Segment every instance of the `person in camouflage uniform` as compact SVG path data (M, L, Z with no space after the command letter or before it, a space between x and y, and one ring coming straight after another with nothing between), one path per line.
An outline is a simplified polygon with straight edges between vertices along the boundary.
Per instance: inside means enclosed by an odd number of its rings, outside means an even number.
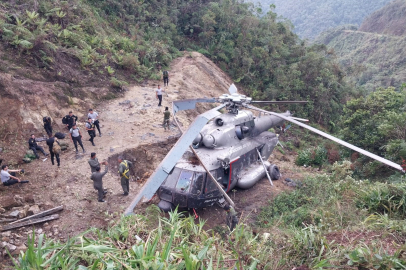
M118 171L121 178L121 185L123 189L123 195L126 196L129 194L129 190L130 190L129 186L129 182L130 174L129 167L132 167L133 165L131 161L125 160L120 156L121 157L118 157L119 166L119 170Z
M231 206L227 204L224 208L225 211L227 212L226 223L230 230L230 231L234 231L233 230L238 223L237 213L236 213L235 209Z
M163 126L166 132L166 127L167 127L169 131L170 129L169 125L170 119L170 113L168 109L168 107L165 107L164 115Z

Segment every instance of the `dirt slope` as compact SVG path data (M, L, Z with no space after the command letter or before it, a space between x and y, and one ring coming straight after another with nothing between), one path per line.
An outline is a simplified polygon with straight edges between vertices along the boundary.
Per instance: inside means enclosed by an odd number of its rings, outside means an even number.
M188 54L174 61L170 69L170 84L163 98L163 107L158 107L154 90L158 82L150 82L142 86L133 86L120 98L102 103L94 109L100 113L100 119L103 136L95 138L95 148L86 140L90 137L84 130L85 111L78 111L73 107L75 114L81 116L79 126L82 130L84 145L87 153L76 156L72 143L68 139L70 146L69 150L61 154L61 168L57 169L56 165L52 166L50 160L37 160L27 165L21 165L27 172L25 178L30 180L29 184L20 186L16 185L9 188L1 187L1 196L34 194L35 204L47 209L51 206L64 205L65 209L59 220L51 223L59 225L61 238L92 226L106 226L111 219L108 213L115 213L119 215L132 199L132 196L125 197L119 196L122 192L117 173L117 162L115 157L125 151L125 156L130 159L136 158L135 167L135 174L141 178L146 173L151 172L170 149L179 133L173 126L171 132L165 132L161 126L163 115L164 106L170 106L170 102L174 100L201 97L205 96L216 97L227 91L231 81L225 74L210 61L199 53ZM104 177L104 185L109 191L107 198L107 203L101 204L97 202L96 193L92 186L89 166L87 162L92 151L97 153L99 160L107 160L111 161L109 173ZM5 163L9 163L10 157L22 156L27 148L26 141L21 141L16 145L10 144L15 137L11 136L1 155ZM198 112L182 112L177 117L183 125L187 126ZM35 113L42 116L42 106L55 109L53 102L43 104L39 100L37 104L39 110ZM131 182L131 195L135 195L140 186L139 182ZM31 122L30 114L23 121ZM37 137L43 135L42 131L37 133ZM46 150L44 141L40 143ZM44 83L43 88L50 91ZM204 107L197 109L203 111ZM205 106L209 108L211 104Z

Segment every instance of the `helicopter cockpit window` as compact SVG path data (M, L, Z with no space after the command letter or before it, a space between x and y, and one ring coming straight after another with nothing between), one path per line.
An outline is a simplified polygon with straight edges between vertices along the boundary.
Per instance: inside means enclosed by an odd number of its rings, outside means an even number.
M162 185L167 187L171 187L171 188L175 187L177 181L179 177L179 175L181 171L181 169L175 167L173 171L168 176Z
M188 191L191 184L193 178L194 172L185 170L184 169L181 173L176 186L176 189L180 190L185 192Z
M191 193L194 195L199 195L201 193L203 186L204 179L205 173L197 172L195 172L194 177Z

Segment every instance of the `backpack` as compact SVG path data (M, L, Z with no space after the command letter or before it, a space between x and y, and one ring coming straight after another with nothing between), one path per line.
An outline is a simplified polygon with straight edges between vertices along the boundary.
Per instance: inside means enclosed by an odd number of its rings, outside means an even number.
M68 125L68 119L67 121L68 116L66 116L62 118L62 123L66 125L67 123Z
M165 79L166 78L168 77L168 71L164 70L166 71L163 71L163 75Z
M65 134L60 132L56 132L55 135L56 138L61 139L63 139L67 136Z
M53 144L52 151L54 154L59 154L61 152L61 148L57 141L55 140Z

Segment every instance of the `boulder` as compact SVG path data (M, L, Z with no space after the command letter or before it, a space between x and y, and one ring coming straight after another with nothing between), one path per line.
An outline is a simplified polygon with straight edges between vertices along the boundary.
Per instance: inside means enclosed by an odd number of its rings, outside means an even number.
M8 210L14 207L22 206L23 204L23 202L18 200L17 202L14 197L10 195L3 195L1 196L0 197L0 207L5 208L3 209Z
M29 216L37 214L40 212L39 206L38 205L34 205L30 207L29 208L27 212L28 217Z
M34 196L31 194L27 195L24 196L24 201L29 204L34 204L35 202Z

